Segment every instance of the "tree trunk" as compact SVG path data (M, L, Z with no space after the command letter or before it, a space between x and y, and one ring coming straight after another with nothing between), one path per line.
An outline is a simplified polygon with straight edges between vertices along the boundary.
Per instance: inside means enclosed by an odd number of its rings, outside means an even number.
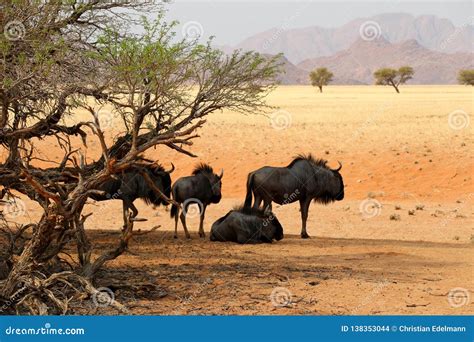
M27 274L31 274L35 265L36 265L41 258L41 256L49 245L51 241L51 236L57 221L57 216L46 212L41 219L33 233L31 238L26 245L17 262L15 262L13 267L0 292L3 297L8 298L12 295L21 277Z
M320 91L321 94L323 92L322 87L323 86L318 86Z
M0 89L0 99L2 107L0 119L0 128L5 128L8 122L8 107L9 105L7 97L3 89Z
M396 84L392 81L390 81L391 85L393 86L397 93L400 93L399 89L397 85L398 84Z
M118 246L114 249L109 251L104 252L103 254L96 258L94 262L90 263L90 257L86 264L82 265L81 275L87 279L92 280L97 271L107 262L115 259L122 254L128 249L128 244L133 235L133 220L131 214L127 218L127 224L125 229L122 233Z

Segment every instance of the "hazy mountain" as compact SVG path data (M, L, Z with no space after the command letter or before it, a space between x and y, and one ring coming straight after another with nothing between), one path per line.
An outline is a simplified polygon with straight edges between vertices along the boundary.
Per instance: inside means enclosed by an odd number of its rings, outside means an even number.
M281 84L309 84L309 75L308 77L309 72L301 68L300 68L293 64L286 58L282 56L279 62L282 64L282 72L278 79ZM271 55L265 55L269 57Z
M297 65L298 68L305 69L307 73L317 67L326 67L334 73L335 79L347 84L355 84L350 80L354 80L368 84L373 84L373 72L377 69L383 67L390 67L397 68L404 65L412 66L415 71L414 78L408 83L419 84L447 84L456 83L457 74L460 69L474 69L474 53L458 53L449 54L430 50L422 46L414 39L400 43L392 44L381 38L373 41L357 40L349 49L338 52L332 56L307 59Z
M234 47L246 50L252 50L269 54L276 54L282 52L293 63L298 63L306 59L324 56L329 56L335 53L349 48L355 41L363 36L369 39L376 37L381 37L392 43L398 43L409 40L414 39L422 46L432 50L449 53L458 52L474 52L474 23L470 22L460 27L454 26L450 20L430 15L415 17L408 14L396 13L378 15L373 17L356 19L338 28L324 28L316 26L292 29L276 28L251 36Z

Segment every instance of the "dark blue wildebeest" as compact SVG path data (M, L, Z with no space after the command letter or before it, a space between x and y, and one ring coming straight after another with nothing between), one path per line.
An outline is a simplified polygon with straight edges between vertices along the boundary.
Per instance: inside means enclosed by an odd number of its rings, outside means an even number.
M242 244L270 243L274 240L280 241L283 237L283 229L280 223L268 207L264 210L260 209L240 207L232 210L223 217L216 221L212 226L210 236L210 241L219 241L223 242L227 241L236 242Z
M97 190L103 191L103 194L94 193L88 196L94 200L101 201L116 199L121 199L123 204L123 210L124 228L127 224L127 213L130 208L132 212L132 219L138 215L138 211L133 202L139 198L144 200L146 204L156 206L163 205L167 206L171 191L171 180L170 173L174 171L174 166L171 162L172 168L167 171L159 163L153 163L150 160L142 159L150 164L133 168L121 173L106 181ZM146 174L160 192L168 198L165 198L150 187L143 174Z
M301 238L309 238L306 229L306 223L310 204L312 200L323 204L327 204L334 201L341 201L344 197L344 188L343 179L340 173L342 166L340 162L338 169L332 169L327 166L327 161L322 159L316 159L310 155L298 155L287 167L274 167L266 166L250 173L247 180L247 192L244 206L249 208L252 204L252 193L255 198L253 207L258 208L263 200L263 207L270 206L274 202L282 205L299 201L301 214L302 223Z
M170 216L175 218L175 231L174 238L177 238L177 233L178 217L180 218L185 232L186 238L190 238L186 223L186 215L192 212L188 211L190 205L197 204L199 208L200 221L199 232L199 237L205 237L203 226L206 208L212 203L219 203L222 197L221 193L223 169L219 175L215 174L211 166L207 164L201 163L195 167L191 176L183 177L177 180L172 187L172 195L174 200L183 206L183 212L179 213L180 210L178 206L172 205Z

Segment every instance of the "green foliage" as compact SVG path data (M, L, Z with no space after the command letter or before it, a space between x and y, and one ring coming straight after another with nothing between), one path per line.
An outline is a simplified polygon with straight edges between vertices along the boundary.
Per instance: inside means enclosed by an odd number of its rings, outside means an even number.
M390 68L382 68L374 72L375 84L378 85L390 85L394 87L397 92L399 92L398 86L405 83L409 80L413 78L414 72L413 68L409 66L401 66L398 70Z
M311 72L309 76L311 81L312 86L317 86L320 90L322 93L322 87L327 85L332 81L333 77L333 73L328 70L327 68L323 67L321 68L315 69L315 70Z
M399 78L398 83L399 84L404 84L409 80L413 78L414 72L413 68L409 66L403 66L399 68L397 73Z
M265 101L265 97L276 84L276 78L280 70L280 55L269 58L256 53L236 51L229 56L211 46L211 41L201 42L176 35L177 21L166 22L165 18L166 10L160 6L152 6L155 20L150 21L124 9L142 9L148 8L131 1L106 4L97 1L83 3L63 3L54 1L39 7L27 2L19 2L19 6L8 6L2 14L5 20L0 24L15 23L17 30L8 31L3 25L1 30L10 34L0 34L0 104L5 104L4 116L0 118L0 125L27 127L30 115L36 120L50 116L49 111L55 111L55 106L61 104L62 115L79 106L89 109L107 102L113 106L114 114L120 114L129 133L139 134L141 129L148 130L152 127L157 135L169 129L183 129L211 112L226 108L243 112L254 112L270 108ZM15 121L13 103L18 108L22 107L22 118ZM128 25L132 22L141 26L140 33L130 32ZM109 8L120 8L126 12L118 17L110 13ZM93 106L89 103L91 95L96 101Z
M459 84L468 85L474 86L474 69L471 69L467 70L460 70L458 76L458 80Z
M256 53L235 51L230 56L211 46L211 40L204 44L195 40L179 39L174 31L177 22L166 23L163 12L153 22L149 22L145 17L141 18L144 31L140 36L119 34L113 30L109 30L99 37L96 51L90 53L91 57L102 65L107 65L109 70L101 75L108 80L112 93L127 94L127 100L116 101L116 109L124 120L126 127L130 128L134 126L134 121L146 102L150 103L145 110L147 114L139 120L144 120L146 127L161 127L166 115L171 127L180 123L180 117L191 115L190 119L202 117L211 112L225 108L243 112L252 112L266 107L264 97L275 86L275 79L280 71L279 56L268 58ZM156 122L153 126L147 123L148 119Z
M375 82L376 85L391 85L392 81L393 83L394 81L397 76L397 72L395 69L387 68L383 68L374 72Z

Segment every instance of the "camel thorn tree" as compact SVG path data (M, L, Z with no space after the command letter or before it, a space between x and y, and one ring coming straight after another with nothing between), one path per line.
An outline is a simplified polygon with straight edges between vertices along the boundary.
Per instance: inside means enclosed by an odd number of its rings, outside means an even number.
M309 76L310 76L310 79L312 86L317 86L319 89L321 94L323 91L323 86L327 86L333 79L333 73L328 70L327 68L323 67L322 68L318 68L311 72Z
M400 85L405 84L409 80L413 78L414 72L413 68L409 66L401 66L398 70L390 68L383 68L378 70L374 72L375 81L376 85L391 85L395 89L397 93L400 93L399 88Z
M0 256L0 305L5 313L60 314L74 312L74 300L79 295L96 293L94 284L98 270L125 251L133 233L133 219L129 218L127 226L122 232L116 248L106 252L95 250L85 227L90 214L83 213L86 202L91 194L100 193L100 185L124 171L133 169L138 172L150 164L142 155L159 144L193 157L190 149L200 127L204 125L208 114L226 109L247 113L270 109L263 99L273 89L280 66L275 58L266 58L254 52L225 54L209 44L178 37L174 32L176 22L166 23L164 5L132 1L105 2L97 0L85 1L51 1L44 2L9 1L3 4L0 21L0 83L0 141L5 157L0 163L0 182L3 197L26 196L40 206L43 213L37 222L21 225L4 215L0 217L0 241L2 245ZM124 129L109 145L97 114L104 105L123 123ZM64 154L58 158L42 156L39 145L43 142L56 142ZM87 157L87 144L93 138L101 148L101 158L92 162ZM156 14L157 20L149 23L140 16L151 11ZM129 25L141 25L143 29L139 35L129 33ZM79 108L92 113L90 121L78 115ZM77 250L73 256L66 252L67 248Z

